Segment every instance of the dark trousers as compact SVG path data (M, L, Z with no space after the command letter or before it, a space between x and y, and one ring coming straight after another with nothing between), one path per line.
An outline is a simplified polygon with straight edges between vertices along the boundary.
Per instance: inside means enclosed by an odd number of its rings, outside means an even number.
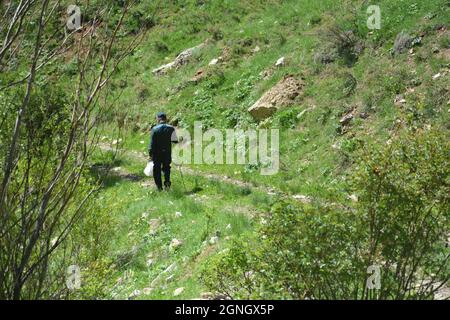
M159 158L152 160L154 161L153 174L154 180L157 187L161 190L163 187L161 174L161 170L164 174L164 186L169 187L170 187L171 182L170 181L170 169L171 159L166 157L164 157L160 159Z

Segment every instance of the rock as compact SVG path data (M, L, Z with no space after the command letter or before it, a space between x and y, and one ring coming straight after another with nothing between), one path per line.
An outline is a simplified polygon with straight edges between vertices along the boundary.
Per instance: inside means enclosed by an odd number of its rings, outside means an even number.
M274 68L271 68L264 70L259 73L259 76L263 79L265 80L269 78L273 75L274 71Z
M176 262L173 263L162 272L165 274L171 272L176 269Z
M166 283L171 282L174 278L174 274L172 274L165 279Z
M150 230L149 232L151 236L156 234L158 229L160 225L160 220L158 219L151 219L149 222Z
M360 118L363 119L367 119L369 116L370 115L366 112L360 112L359 115Z
M256 46L253 50L252 48L252 52L255 53L259 52L260 51L260 47L258 46Z
M397 95L395 99L394 98L394 103L396 106L400 106L406 103L406 101L403 96L404 95Z
M292 76L288 75L281 80L273 87L268 91L254 104L247 110L255 120L263 120L269 117L279 109L279 108L291 105L300 94L304 86L303 82L297 79Z
M129 295L128 299L133 299L138 296L141 295L141 291L137 289L135 290Z
M227 61L231 59L233 55L233 51L231 47L224 47L222 51L222 56L221 54L222 59L220 60Z
M175 289L173 293L173 296L178 296L184 291L184 287L180 287L180 288Z
M354 202L358 202L358 197L354 194L352 194L347 197Z
M214 236L210 238L209 243L209 244L214 245L214 244L218 243L219 239L219 238L220 237Z
M435 80L436 80L441 77L441 73L439 73L434 75L433 75L432 79Z
M159 275L151 282L151 286L154 287L158 284L159 281L160 283L161 275Z
M443 285L435 292L434 297L435 300L449 300L450 298L450 287L446 286L448 285ZM440 285L439 283L438 287ZM435 287L436 289L436 286Z
M189 81L194 83L196 84L203 80L206 76L206 72L203 69L199 69L194 76Z
M209 300L230 300L232 299L228 296L220 294L216 295Z
M152 181L145 181L140 184L142 186L140 187L147 188L152 187L154 186L154 182Z
M200 294L200 299L205 300L211 300L214 296L214 294L210 292L204 292Z
M285 65L285 57L280 57L282 58L279 58L275 64L276 67L280 67Z
M121 143L123 140L121 139L117 139L119 140L114 140L112 141L112 145L116 145Z
M175 211L175 217L178 218L183 216L181 212L177 211L176 213Z
M296 194L298 195L293 195L292 198L306 204L311 202L311 198L307 196L303 195Z
M215 58L211 60L209 64L210 66L215 65L219 62L219 59L217 58Z
M340 144L341 143L337 142L333 144L332 145L331 147L336 150L340 150L341 146L340 148Z
M153 70L152 71L153 74L158 76L166 74L169 70L176 68L178 68L183 65L188 63L192 56L194 52L201 49L205 46L205 42L198 45L196 46L185 50L178 55L173 61L167 64L161 66Z
M344 126L348 125L353 118L353 114L351 113L347 113L349 114L346 114L341 118L339 122L342 125L340 126Z
M301 119L305 113L309 111L310 109L311 108L307 108L303 110L297 115L297 119Z
M174 238L169 245L169 250L172 251L176 249L182 245L182 241L178 240L179 239Z

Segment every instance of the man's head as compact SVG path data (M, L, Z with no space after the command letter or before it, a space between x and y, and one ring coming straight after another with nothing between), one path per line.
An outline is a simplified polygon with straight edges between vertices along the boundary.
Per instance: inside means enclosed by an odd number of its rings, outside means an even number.
M165 113L163 112L158 112L156 116L156 119L158 123L166 122L167 121L167 117Z

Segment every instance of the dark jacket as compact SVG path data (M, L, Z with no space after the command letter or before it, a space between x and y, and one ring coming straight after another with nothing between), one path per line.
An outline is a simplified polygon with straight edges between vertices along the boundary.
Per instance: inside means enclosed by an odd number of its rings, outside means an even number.
M150 136L149 152L149 156L154 160L171 160L171 143L174 142L174 143L178 142L175 132L175 128L165 123L161 123L152 128Z

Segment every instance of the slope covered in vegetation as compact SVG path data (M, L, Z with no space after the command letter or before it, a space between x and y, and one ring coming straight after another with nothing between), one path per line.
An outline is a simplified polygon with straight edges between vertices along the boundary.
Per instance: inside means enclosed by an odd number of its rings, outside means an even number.
M165 110L177 126L192 129L194 121L202 121L204 126L215 128L280 128L281 171L275 176L260 176L258 167L247 165L195 165L195 175L212 176L222 184L227 184L221 176L249 183L254 187L270 187L260 210L263 215L253 216L237 234L227 235L225 218L221 218L219 212L229 216L227 210L245 220L254 209L246 206L238 196L221 192L220 200L209 197L214 187L189 175L185 187L202 199L202 207L194 211L208 235L198 241L191 236L178 236L202 253L199 258L186 253L162 258L156 272L143 266L144 274L151 275L138 289L141 297L170 297L177 287L188 288L180 297L200 297L201 290L237 297L353 298L365 296L366 270L370 260L388 259L382 250L392 250L397 253L382 267L387 279L381 297L406 297L394 287L401 281L418 281L401 279L399 268L390 275L390 264L397 260L406 269L413 258L402 251L416 244L402 242L418 226L410 224L410 220L436 199L432 197L412 209L406 207L408 190L391 185L397 179L403 179L400 163L379 163L367 153L379 152L385 156L416 144L413 158L418 157L423 146L408 138L419 133L434 142L434 133L448 130L448 4L444 1L385 1L380 3L382 23L381 30L367 30L368 4L336 1L253 1L203 2L195 1L191 3L164 5L156 16L156 24L140 48L121 71L126 84L118 99L120 120L124 131L122 147L145 154L149 128L157 111ZM305 83L294 103L262 121L255 121L247 110L268 90L288 74ZM188 284L183 276L176 273L174 282L152 288L150 280L180 258L182 271L204 269L199 286L198 273L190 274ZM370 199L353 202L375 187L376 181L365 175L371 164L393 175L378 195L367 195ZM399 216L372 199L385 192L393 197L395 192L403 193L395 205L409 214ZM186 63L161 74L152 71L176 58L180 52L200 45ZM448 230L448 200L445 195L439 213L441 220L436 242L445 241L444 230ZM424 153L423 160L436 156L440 159L424 176L430 174L447 161L444 155L449 146L444 139L440 155ZM378 230L384 222L390 229L388 242L373 237L373 227ZM448 171L442 168L436 194L446 194ZM333 248L352 245L345 235L347 231L354 234L355 252L347 248L332 254ZM371 225L368 207L380 206L376 225ZM296 199L314 199L307 206L316 209L281 209L289 206L302 207ZM269 242L254 256L246 256L251 251L243 248L258 248L261 237ZM157 218L162 206L149 199L142 201L155 208ZM370 248L369 241L381 241L369 256L362 253ZM218 237L219 244L204 244L217 233L225 236ZM399 149L380 150L389 140ZM250 187L241 197L252 199L255 195ZM203 207L221 201L216 212ZM209 230L209 213L218 224ZM179 174L175 178L177 190L183 190ZM367 179L354 186L352 181L361 175ZM407 38L404 47L399 47L400 36ZM203 264L206 256L213 256L215 261ZM141 176L142 164L132 172ZM255 233L262 222L270 225ZM281 254L279 258L267 261L272 254ZM160 244L169 248L170 237ZM168 202L170 215L177 211ZM289 210L308 210L292 215ZM282 56L285 63L274 66ZM347 279L358 274L354 283ZM230 238L239 242L229 245ZM227 207L228 201L238 205Z
M69 236L78 251L68 260L82 269L82 286L79 290L58 292L59 297L78 298L152 299L205 298L364 299L446 298L450 276L449 145L449 3L445 0L379 0L381 24L379 29L368 29L369 1L256 0L242 1L155 1L141 0L133 4L124 20L124 27L119 34L120 44L125 47L145 31L136 48L118 66L105 95L98 102L99 117L95 127L95 150L83 170L83 187L100 186L86 204L87 211ZM253 129L276 128L280 130L280 171L274 175L260 175L261 165L173 165L173 189L159 194L142 171L146 163L149 133L157 111L165 111L174 125L192 132L195 121L202 121L204 128L229 129ZM68 51L61 66L59 88L38 94L42 97L51 96L55 105L68 98L57 94L69 90L80 61ZM256 118L247 110L272 89L273 96L286 100L273 114ZM367 286L368 270L372 265L381 270L381 288L369 290ZM102 0L80 5L85 20L89 20L96 8L106 5ZM120 18L120 4L112 9L111 26ZM7 83L18 74L10 74L0 78Z

